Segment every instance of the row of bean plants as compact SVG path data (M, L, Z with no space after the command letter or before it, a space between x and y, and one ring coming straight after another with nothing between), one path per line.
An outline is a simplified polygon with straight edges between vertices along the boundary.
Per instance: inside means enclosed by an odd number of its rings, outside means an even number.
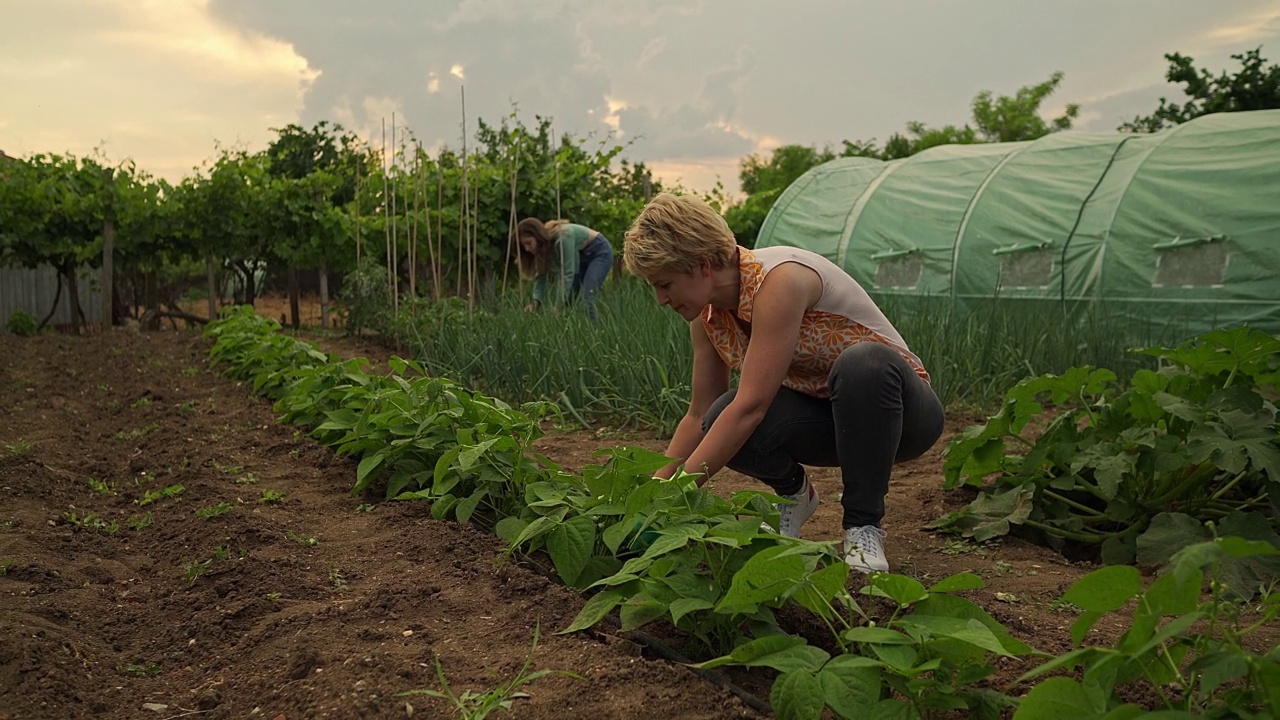
M961 712L980 718L997 718L1016 708L1015 717L1135 717L1145 710L1122 699L1135 681L1176 687L1162 703L1170 717L1250 715L1279 707L1280 653L1256 655L1241 642L1252 629L1218 593L1200 602L1204 568L1216 568L1222 555L1251 556L1274 551L1267 543L1215 538L1175 555L1173 571L1144 591L1138 576L1106 568L1079 581L1064 598L1085 610L1072 632L1078 643L1100 617L1138 602L1132 627L1115 648L1086 647L1038 665L1018 682L1076 666L1084 667L1082 679L1052 675L1019 698L994 682L998 658L1046 659L960 593L984 586L979 576L963 572L928 587L899 574L874 574L856 595L849 590L848 569L830 544L787 538L761 529L761 522L777 522L774 495L743 491L721 499L683 476L664 482L651 475L666 459L645 449L617 448L577 475L528 450L552 405L540 402L517 407L425 373L418 363L394 358L387 376L370 375L363 360L340 361L279 333L279 324L238 307L209 327L214 362L274 401L283 421L307 426L318 441L358 460L353 493L384 487L388 500L428 500L435 517L490 525L515 554L545 552L564 583L590 593L582 611L562 633L588 629L616 611L624 630L664 620L705 647L703 667L730 665L770 668L778 672L769 697L777 718L819 718L826 708L839 717L910 718ZM783 631L775 613L788 604L811 612L829 631L829 637L809 639ZM1280 605L1269 598L1262 607L1265 623L1280 613Z

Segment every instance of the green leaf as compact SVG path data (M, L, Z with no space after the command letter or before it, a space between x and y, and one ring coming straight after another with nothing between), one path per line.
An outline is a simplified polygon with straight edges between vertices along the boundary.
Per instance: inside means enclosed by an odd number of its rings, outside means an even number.
M1184 513L1174 513L1162 512L1153 517L1148 528L1137 540L1137 560L1139 564L1150 567L1158 567L1164 565L1176 552L1185 547L1208 539L1210 534L1200 521Z
M1081 720L1099 717L1101 713L1091 702L1085 689L1077 681L1063 677L1054 677L1037 684L1023 699L1013 716L1014 720L1061 720L1066 717Z
M608 589L598 593L587 600L582 609L572 623L566 628L556 634L566 634L586 629L595 625L611 612L625 597L621 591L613 589Z
M366 456L359 462L356 475L356 483L351 493L357 493L367 488L372 481L377 475L387 457L386 452L379 452Z
M458 521L464 523L469 522L482 500L486 497L488 493L486 489L480 488L469 496L458 503L456 510L456 517Z
M546 546L558 573L567 585L574 586L583 569L591 557L595 546L596 536L594 523L589 517L577 516L559 525L548 535Z
M810 646L803 637L784 634L773 634L752 640L737 647L728 655L719 657L694 666L708 669L729 665L737 665L751 667L769 667L783 672L803 669L817 672L830 657L824 650Z
M667 606L660 602L642 593L633 596L622 603L619 611L622 630L627 631L633 630L648 623L662 618L667 615Z
M1200 692L1207 697L1223 684L1246 676L1249 671L1249 663L1245 652L1233 649L1210 653L1197 658L1187 669L1191 672L1200 672Z
M806 570L803 559L792 552L790 547L779 545L764 550L751 557L733 576L728 590L717 606L716 613L753 613L757 605L785 598L805 578Z
M866 716L867 720L919 720L920 715L911 705L904 701L896 699L882 699L870 708Z
M1142 591L1141 578L1137 569L1129 566L1112 565L1093 571L1073 584L1063 596L1063 600L1076 605L1084 610L1072 625L1070 630L1073 644L1078 646L1092 626L1105 614L1119 609Z
M714 604L712 601L700 598L680 598L670 603L669 610L672 619L672 623L677 625L683 617L692 612L703 610L708 610L714 608Z
M1135 568L1128 566L1109 566L1093 571L1074 583L1063 596L1063 600L1071 603L1085 610L1103 613L1118 610L1142 591L1140 572Z
M515 516L508 516L500 520L494 525L494 534L510 546L513 540L527 527L529 521Z
M833 599L844 591L850 569L848 565L842 562L835 562L810 575L795 588L791 597L797 603L821 617L832 619L833 610L830 604Z
M770 700L775 716L778 720L819 720L824 706L822 686L815 674L807 670L795 670L781 674L774 682L770 695Z
M845 655L834 658L819 670L818 677L824 701L839 717L844 719L861 718L872 705L879 701L882 692L881 687L882 682L880 669L876 666L860 663L855 664L845 660L869 661L865 658Z
M918 580L903 575L883 573L874 575L867 586L862 589L863 593L874 596L885 597L891 599L900 606L905 607L928 597L928 592Z
M973 573L961 572L950 576L934 584L928 589L930 593L947 593L984 588L986 584L981 577Z
M910 615L897 621L898 626L909 630L913 628L923 631L935 638L948 638L971 645L980 649L1003 656L1012 657L997 637L988 627L978 620L921 615Z

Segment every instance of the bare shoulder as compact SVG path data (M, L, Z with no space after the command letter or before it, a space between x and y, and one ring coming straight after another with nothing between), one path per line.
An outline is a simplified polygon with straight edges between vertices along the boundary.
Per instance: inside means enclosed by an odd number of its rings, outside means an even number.
M823 294L823 280L817 271L798 262L784 262L770 271L756 294L756 304L761 302L791 304L802 303L806 309L816 304Z

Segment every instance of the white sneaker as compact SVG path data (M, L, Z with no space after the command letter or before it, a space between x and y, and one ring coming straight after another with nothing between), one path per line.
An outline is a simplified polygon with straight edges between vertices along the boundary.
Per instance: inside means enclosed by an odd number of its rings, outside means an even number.
M887 572L890 568L884 551L883 542L887 532L878 527L869 525L849 528L844 531L844 541L843 545L845 562L853 569L864 573Z
M800 538L800 527L812 516L819 504L819 497L815 487L806 477L802 488L797 494L780 496L793 502L776 505L780 518L778 534L793 538ZM762 523L762 528L770 532L774 532L773 528L766 523Z

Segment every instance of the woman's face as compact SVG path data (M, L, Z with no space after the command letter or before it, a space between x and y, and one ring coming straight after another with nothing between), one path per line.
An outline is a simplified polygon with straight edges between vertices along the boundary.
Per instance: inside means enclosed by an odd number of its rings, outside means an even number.
M537 240L533 235L525 234L519 235L519 244L524 251L530 254L536 254L537 244Z
M660 306L666 305L687 321L691 322L698 317L706 305L710 303L711 287L709 267L695 269L688 273L671 270L664 270L647 279L654 290Z

